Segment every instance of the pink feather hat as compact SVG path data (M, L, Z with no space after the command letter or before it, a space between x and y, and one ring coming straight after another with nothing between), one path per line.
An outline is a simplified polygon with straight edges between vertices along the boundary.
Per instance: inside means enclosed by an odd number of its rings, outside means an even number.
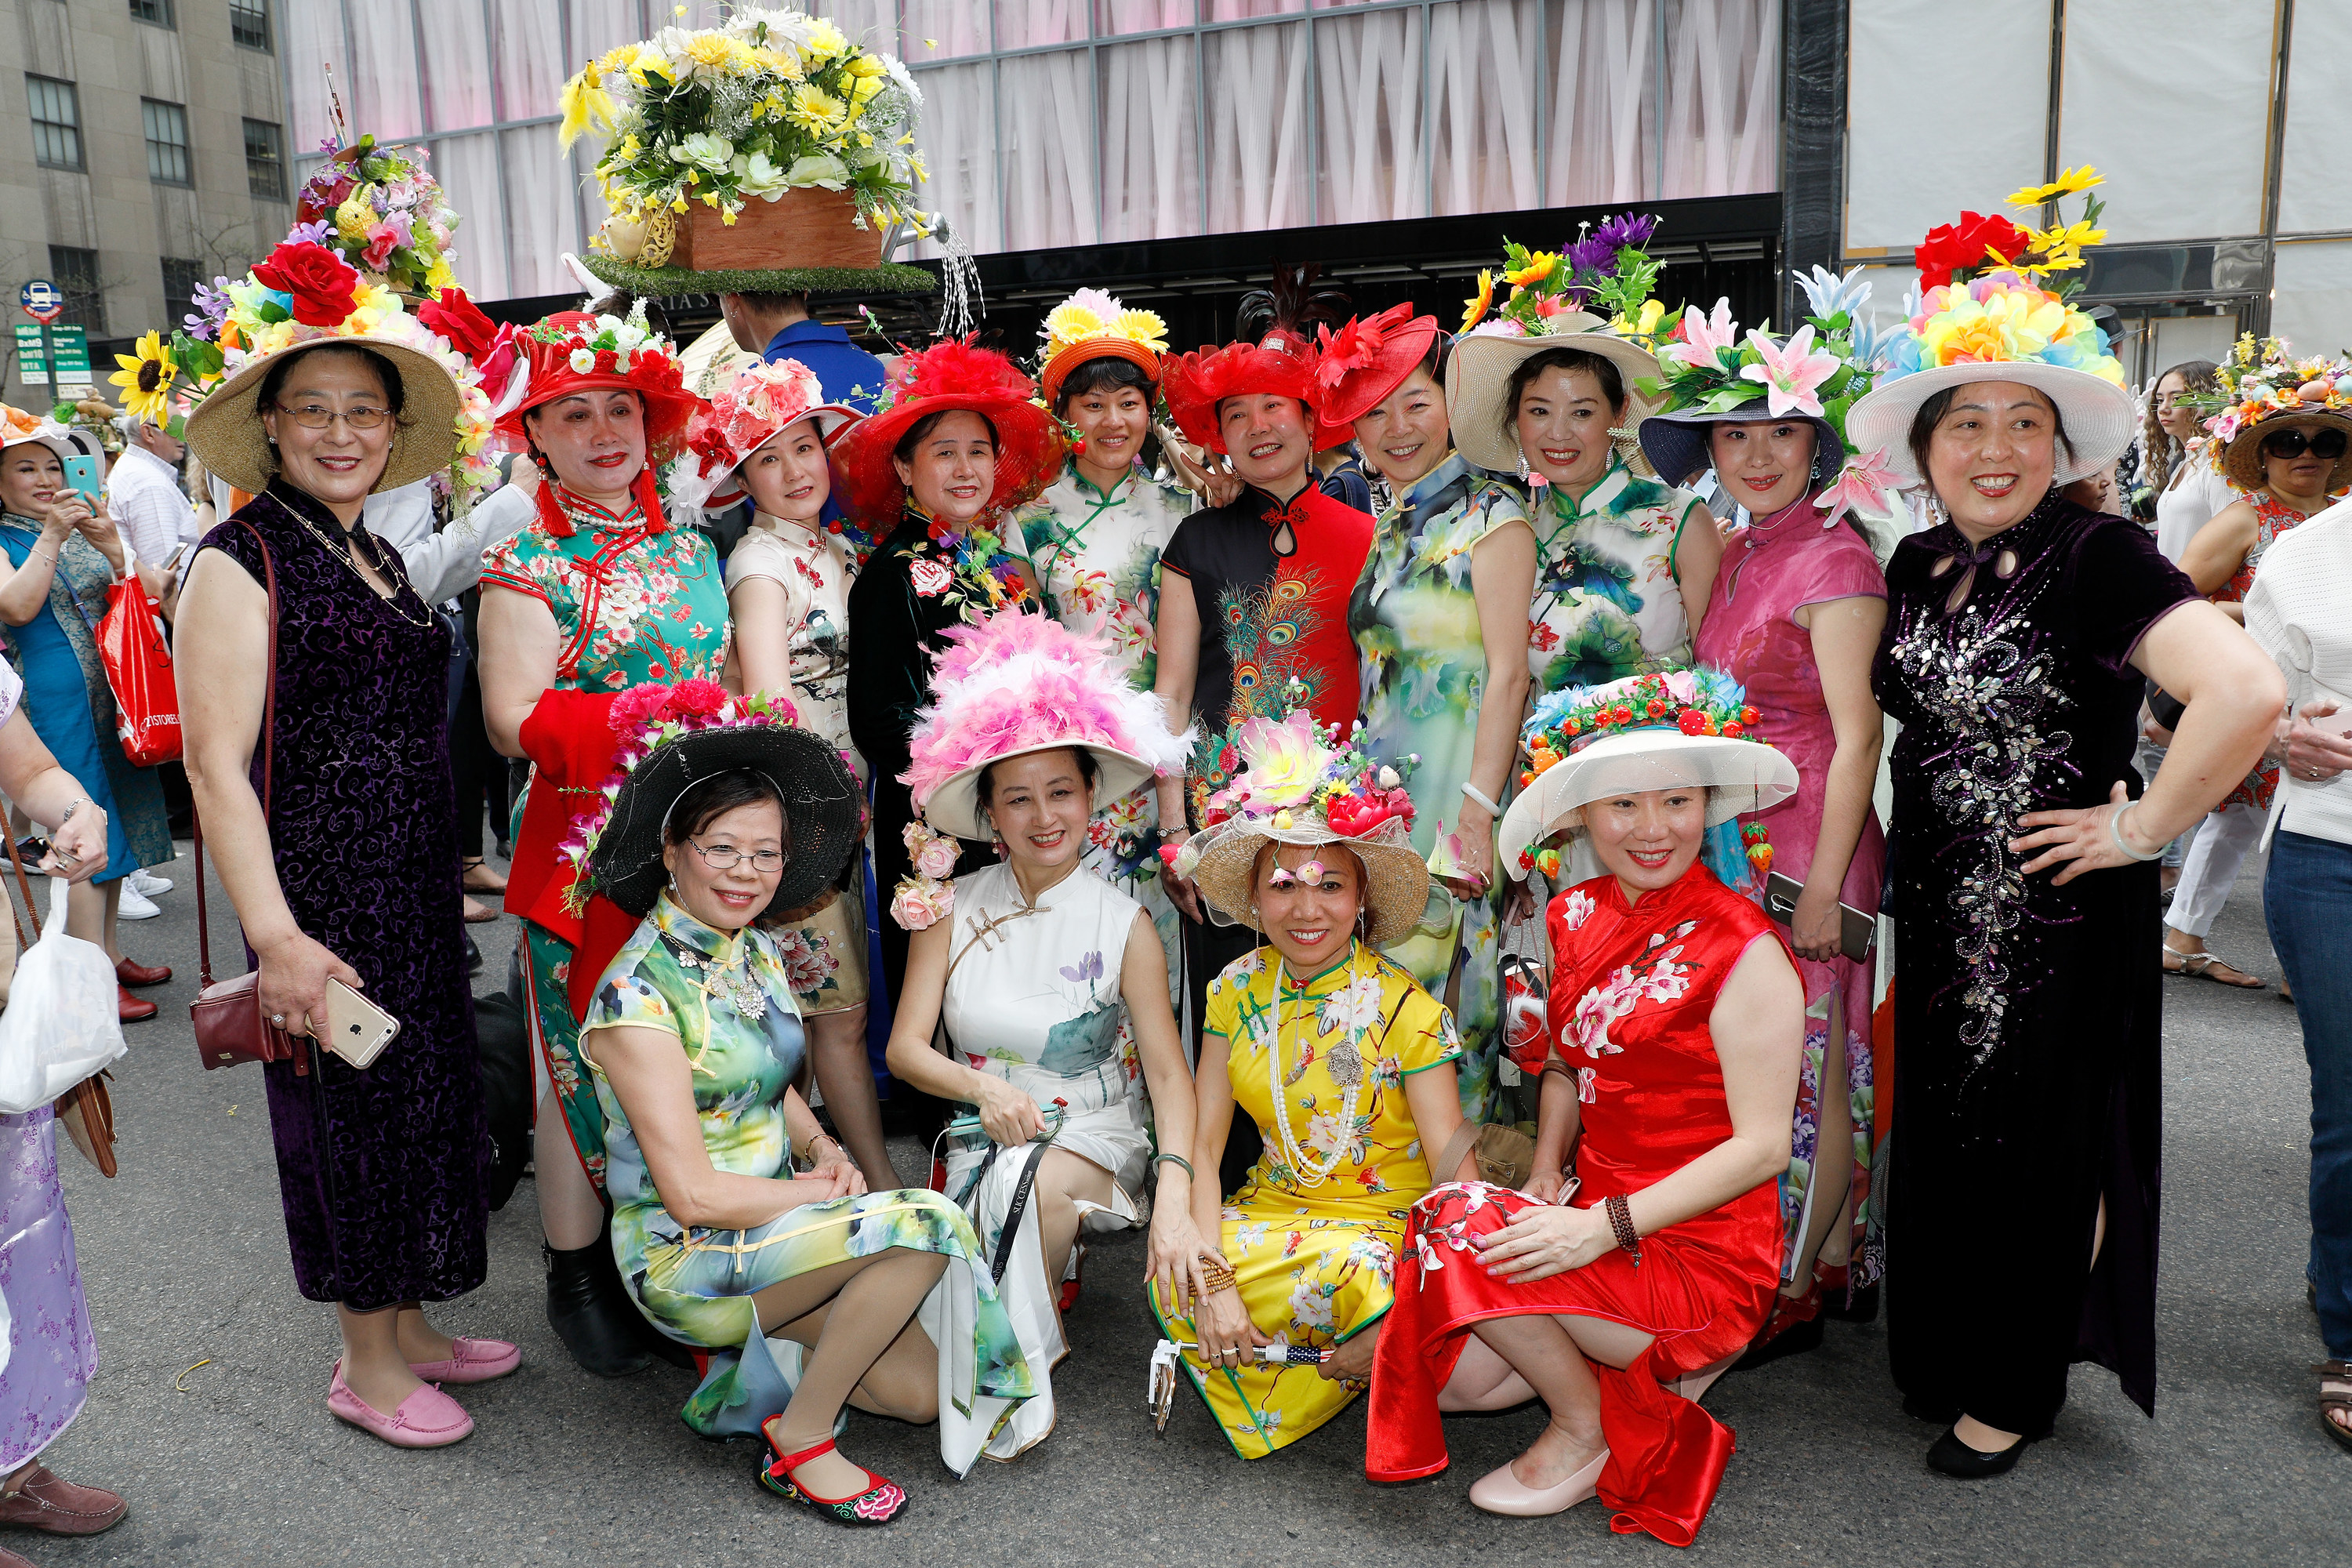
M1181 769L1190 751L1190 736L1170 733L1162 702L1153 692L1135 689L1099 639L1076 634L1050 616L1007 608L973 625L950 629L932 680L933 701L917 715L909 767L899 778L910 787L916 807L937 831L981 842L992 837L978 791L980 773L992 763L1031 752L1065 748L1088 751L1097 765L1091 806L1097 811L1162 773Z

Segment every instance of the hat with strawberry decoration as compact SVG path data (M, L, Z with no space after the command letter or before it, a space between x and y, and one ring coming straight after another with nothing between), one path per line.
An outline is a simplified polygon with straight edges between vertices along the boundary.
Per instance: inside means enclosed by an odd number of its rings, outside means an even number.
M1036 400L1036 384L1000 351L980 347L967 337L944 341L902 358L891 372L877 412L852 426L832 449L835 494L844 510L877 538L887 537L896 527L907 494L893 460L897 444L918 421L933 413L969 411L984 416L995 432L996 463L993 487L983 515L1020 505L1040 495L1060 471L1066 449L1059 425Z
M1176 875L1195 880L1216 923L1261 929L1254 884L1258 856L1268 844L1345 846L1365 869L1365 941L1385 947L1412 932L1431 913L1433 884L1424 858L1412 846L1410 832L1414 808L1398 767L1379 763L1317 723L1309 710L1296 707L1281 721L1255 717L1234 730L1233 781L1208 799L1202 827L1180 848L1161 850Z
M795 359L770 363L756 360L737 369L732 378L688 424L685 447L667 476L671 499L679 505L712 509L729 506L744 494L738 466L771 438L803 420L814 420L818 438L827 446L861 416L854 407L824 402L817 374Z
M1498 828L1500 862L1516 880L1538 868L1552 873L1534 847L1557 833L1582 828L1581 807L1619 795L1680 787L1709 790L1708 826L1778 805L1795 794L1800 781L1793 762L1753 731L1759 716L1738 682L1717 669L1701 668L1633 677L1596 687L1563 689L1541 700L1523 730L1520 742L1528 763Z

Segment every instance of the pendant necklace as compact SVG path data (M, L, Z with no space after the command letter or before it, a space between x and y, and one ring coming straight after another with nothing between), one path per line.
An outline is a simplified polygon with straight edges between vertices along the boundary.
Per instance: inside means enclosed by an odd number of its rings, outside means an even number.
M344 536L340 545L297 507L286 507L309 533L367 586L371 595L390 607L406 623L429 627L435 623L431 606L424 606L422 616L413 615L400 602L400 589L407 585L404 572L395 571L386 563L384 551L362 524ZM391 584L393 591L389 595L376 592L375 585L357 562L356 535L367 535L371 565Z
M746 1021L758 1022L764 1018L769 1007L768 996L750 973L747 946L732 962L723 963L683 942L665 931L660 938L680 967L693 980L707 1000L714 998L729 1002Z

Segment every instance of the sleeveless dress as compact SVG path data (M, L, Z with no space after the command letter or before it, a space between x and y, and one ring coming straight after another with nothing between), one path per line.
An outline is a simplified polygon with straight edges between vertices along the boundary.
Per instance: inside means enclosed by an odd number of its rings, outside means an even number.
M279 622L268 828L277 878L296 924L361 973L365 996L402 1022L399 1037L363 1071L319 1051L306 1073L289 1060L263 1067L296 1283L304 1298L372 1310L408 1300L445 1300L475 1289L486 1279L488 1140L462 924L455 797L446 732L449 630L410 587L395 555L383 552L399 592L386 601L326 548L297 513L322 532L341 527L320 503L280 480L205 536L199 548L221 550L259 585L267 580L260 547L239 520L257 527L276 572ZM263 755L257 743L251 781L259 795Z
M1773 851L1772 870L1803 883L1814 859L1836 741L1810 632L1793 617L1804 606L1848 597L1885 598L1885 578L1868 543L1846 526L1822 529L1804 508L1769 531L1745 528L1727 544L1696 645L1698 663L1725 670L1740 682L1761 716L1756 730L1797 766L1799 792L1778 806L1738 819L1764 826ZM1877 1102L1871 1047L1874 962L1839 957L1825 963L1796 959L1807 1002L1805 1044L1789 1172L1780 1184L1785 1279L1794 1268L1807 1234L1813 1173L1821 1161L1845 1158L1852 1167L1849 1288L1860 1289L1881 1274L1884 1214L1870 1193ZM1865 817L1839 891L1840 902L1874 915L1879 908L1885 860L1885 838L1874 809ZM1839 1092L1847 1098L1853 1132L1849 1151L1818 1149L1823 1104ZM1831 1029L1840 1030L1846 1065L1843 1087L1822 1081Z
M1028 903L1008 863L957 878L942 1017L949 1041L962 1063L1030 1094L1054 1131L1049 1141L1003 1150L975 1127L948 1131L945 1192L969 1214L991 1266L1000 1263L999 1288L1035 1383L1037 1396L1016 1412L988 1452L1007 1460L1048 1436L1055 1419L1049 1370L1067 1352L1056 1305L1059 1283L1045 1278L1037 1205L1025 1202L1014 1236L1003 1235L1014 1195L1030 1162L1054 1148L1067 1150L1112 1173L1111 1206L1081 1203L1082 1229L1116 1229L1139 1223L1150 1146L1139 1068L1120 1048L1126 1011L1118 994L1123 955L1141 905L1082 867Z
M618 514L558 488L556 498L575 531L559 538L538 518L485 555L480 583L536 597L552 612L562 641L552 693L615 695L639 683L719 678L732 637L721 569L711 544L698 531L645 518L635 503ZM533 762L532 778L513 807L514 869L506 905L525 922L527 1013L534 1045L534 1106L548 1083L556 1089L572 1142L593 1184L604 1185L602 1113L578 1050L579 1010L595 973L572 972L588 927L562 910L561 894L572 879L557 846L604 782L612 750L601 703L551 704L541 699L553 729L560 712L570 736L554 736L526 723L523 742ZM601 899L592 904L590 921L625 933L625 916ZM571 741L569 766L554 770L557 756L541 738ZM531 794L552 789L563 796L532 812Z
M802 724L823 737L841 752L862 785L866 780L865 764L850 737L846 707L848 657L847 593L858 567L856 552L840 535L760 512L725 563L730 593L750 579L762 578L776 584L784 594L791 690ZM831 902L814 916L777 929L803 1016L846 1011L865 1005L869 994L864 889L864 851L861 844Z
M1223 1206L1220 1243L1254 1324L1305 1360L1205 1369L1188 1352L1179 1362L1237 1456L1265 1458L1321 1427L1356 1398L1358 1390L1320 1375L1319 1355L1382 1320L1389 1312L1409 1205L1430 1186L1429 1168L1404 1091L1404 1078L1456 1062L1461 1053L1450 1016L1402 968L1359 942L1347 958L1301 985L1284 972L1270 946L1255 949L1227 966L1209 988L1204 1029L1229 1041L1228 1070L1235 1110L1256 1122L1265 1152ZM1354 1045L1360 1066L1353 1124L1345 1121L1349 1091L1331 1075L1337 1047ZM1149 1291L1164 1335L1197 1344L1197 1328L1160 1297L1156 1281ZM1294 1169L1274 1121L1285 1119L1307 1161L1338 1161L1325 1178Z
M2262 557L2275 539L2305 521L2304 515L2273 499L2267 491L2257 491L2246 498L2257 516L2257 539L2246 554L2236 574L2210 597L2214 603L2242 603L2253 584ZM2234 805L2245 805L2262 814L2269 811L2281 777L2278 763L2260 763L2215 809L2217 813Z
M1505 529L1528 527L1517 496L1451 452L1381 513L1349 609L1349 625L1362 662L1363 751L1384 761L1419 756L1405 784L1416 807L1411 838L1435 877L1459 875L1463 847L1446 824L1459 820L1474 758L1486 660L1473 580L1476 546ZM1464 1047L1456 1080L1465 1119L1485 1123L1495 1112L1500 993L1499 918L1506 877L1498 867L1486 896L1464 901L1446 895L1451 920L1435 933L1423 928L1388 950L1433 997L1447 999Z
M766 1419L786 1408L804 1365L805 1347L760 1332L754 1294L768 1287L829 1266L897 1247L943 1255L950 1265L915 1316L938 1350L941 1458L958 1477L968 1472L995 1424L1030 1395L1031 1378L965 1215L937 1194L920 1189L881 1191L802 1205L748 1230L685 1226L664 1207L622 1101L592 1058L588 1058L607 1137L606 1189L613 1200L612 1244L625 1285L646 1319L669 1338L707 1352L704 1377L679 1413L686 1426L706 1437L756 1436ZM604 973L581 1029L590 1051L597 1031L632 1026L676 1037L690 1068L696 1111L707 1153L719 1171L784 1181L793 1178L783 1101L806 1049L784 955L768 931L720 932L697 920L664 895ZM682 952L709 971L740 967L762 1000L747 1014L737 995L705 984L678 962Z
M1099 627L1136 690L1150 691L1157 679L1156 623L1160 595L1160 560L1180 521L1195 508L1191 492L1158 481L1139 467L1109 492L1099 491L1071 462L1040 498L1017 512L1047 613L1075 631L1089 633ZM1080 865L1141 903L1150 915L1168 963L1171 1004L1181 999L1181 959L1179 915L1160 883L1157 786L1148 783L1125 798L1108 804L1090 827L1092 840ZM1122 1051L1133 1057L1132 1040L1122 1040Z
M1598 1488L1616 1531L1644 1531L1673 1545L1689 1545L1710 1506L1733 1448L1733 1434L1697 1405L1660 1384L1742 1350L1762 1325L1780 1275L1780 1235L1775 1184L1769 1181L1724 1205L1642 1238L1640 1261L1616 1248L1581 1267L1529 1283L1494 1279L1477 1266L1470 1237L1490 1234L1539 1204L1522 1194L1480 1183L1443 1184L1412 1206L1409 1264L1399 1271L1396 1309L1376 1351L1365 1471L1376 1482L1433 1475L1449 1463L1435 1395L1453 1373L1474 1321L1497 1316L1578 1314L1624 1323L1655 1336L1651 1346L1625 1370L1595 1363L1609 1455ZM1676 882L1629 905L1613 876L1578 884L1553 900L1547 915L1556 971L1549 1003L1553 1042L1578 1079L1582 1133L1575 1154L1579 1207L1648 1188L1719 1144L1733 1132L1709 1020L1724 984L1753 944L1780 941L1765 912L1696 864Z

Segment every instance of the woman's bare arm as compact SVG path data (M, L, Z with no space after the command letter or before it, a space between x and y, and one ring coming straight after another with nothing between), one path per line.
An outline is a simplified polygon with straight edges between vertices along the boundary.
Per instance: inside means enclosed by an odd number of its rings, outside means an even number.
M1858 595L1803 606L1796 617L1807 625L1833 733L1834 748L1825 781L1823 811L1805 884L1790 922L1791 943L1805 957L1826 963L1842 952L1843 918L1839 911L1840 893L1870 811L1885 725L1871 683L1871 670L1886 617L1886 600L1876 596Z
M520 732L543 694L555 684L562 643L561 630L546 602L515 590L487 583L482 585L478 619L481 654L478 663L485 725L494 750L512 759L525 756Z

